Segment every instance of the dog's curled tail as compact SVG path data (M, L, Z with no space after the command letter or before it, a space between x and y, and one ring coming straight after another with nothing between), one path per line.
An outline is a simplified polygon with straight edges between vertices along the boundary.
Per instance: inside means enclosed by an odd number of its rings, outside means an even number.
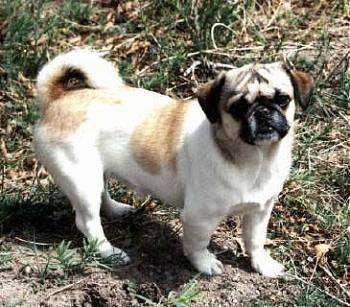
M42 111L52 102L63 96L69 92L78 89L88 88L97 89L115 89L124 83L118 73L117 69L109 62L102 58L100 54L94 51L87 49L77 49L59 55L43 67L39 73L37 79L37 86L38 100Z

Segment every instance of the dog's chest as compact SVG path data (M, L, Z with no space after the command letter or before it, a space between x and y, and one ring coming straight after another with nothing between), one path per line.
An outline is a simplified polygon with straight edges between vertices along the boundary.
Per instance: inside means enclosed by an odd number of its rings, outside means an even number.
M254 204L262 205L272 198L276 197L281 190L282 190L283 184L288 174L290 166L290 160L288 156L283 159L279 156L277 156L271 160L265 160L261 159L258 163L250 164L249 167L241 168L232 181L233 191L234 191L232 197L233 201L231 205L239 207L244 207L245 204L249 205Z
M241 193L242 203L265 203L269 199L279 193L282 187L285 176L281 176L282 174L282 170L275 169L266 165L262 165L260 169L256 172L254 177L248 177L249 181L247 181L245 185L241 187Z

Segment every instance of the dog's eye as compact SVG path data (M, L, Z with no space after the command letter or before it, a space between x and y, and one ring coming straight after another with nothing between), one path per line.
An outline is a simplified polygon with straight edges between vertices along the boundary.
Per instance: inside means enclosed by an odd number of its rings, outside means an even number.
M274 98L274 102L278 105L283 108L284 108L285 106L286 108L289 103L291 99L290 98L288 95L280 94L276 94L276 96Z
M232 116L234 118L237 120L238 120L242 119L247 112L248 108L248 104L247 100L243 97L237 101L232 104L229 109L229 112Z

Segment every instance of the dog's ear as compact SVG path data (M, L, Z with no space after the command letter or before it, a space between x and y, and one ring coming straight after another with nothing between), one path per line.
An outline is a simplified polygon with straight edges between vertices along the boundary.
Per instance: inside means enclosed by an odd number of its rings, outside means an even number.
M287 68L287 72L290 77L294 90L294 95L297 101L298 101L304 111L308 106L312 95L314 81L312 76L309 74L298 70L288 69Z
M213 123L220 121L220 113L218 107L222 88L225 82L225 73L221 73L215 80L208 82L198 89L197 93L197 97L201 107L210 122Z

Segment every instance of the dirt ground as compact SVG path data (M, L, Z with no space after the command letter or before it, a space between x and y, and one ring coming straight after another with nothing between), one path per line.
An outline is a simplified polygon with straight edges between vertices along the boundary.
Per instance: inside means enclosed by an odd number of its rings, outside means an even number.
M107 235L113 242L127 251L132 259L132 264L123 267L101 268L97 265L85 268L81 271L64 276L62 270L52 270L42 279L42 272L46 262L41 259L48 246L63 239L72 240L75 248L81 246L82 237L75 228L73 214L68 210L56 217L57 212L52 212L47 222L41 222L41 217L26 221L26 232L32 225L36 229L35 233L22 233L23 221L16 225L12 225L12 234L5 239L12 242L12 250L16 252L11 266L0 272L0 300L6 306L125 306L154 305L155 302L166 305L187 306L217 306L217 299L221 300L219 306L247 306L267 298L280 304L290 304L299 292L293 282L285 279L267 279L252 271L247 257L243 255L239 243L235 236L237 229L236 220L231 218L221 224L215 233L210 247L225 264L225 272L220 276L210 277L200 276L195 272L182 253L178 218L165 223L162 219L162 211L143 213L118 221L104 223ZM191 290L185 291L189 287L193 287L196 293L190 300ZM57 229L53 236L52 229ZM35 249L32 243L35 238ZM181 305L182 299L186 303Z

